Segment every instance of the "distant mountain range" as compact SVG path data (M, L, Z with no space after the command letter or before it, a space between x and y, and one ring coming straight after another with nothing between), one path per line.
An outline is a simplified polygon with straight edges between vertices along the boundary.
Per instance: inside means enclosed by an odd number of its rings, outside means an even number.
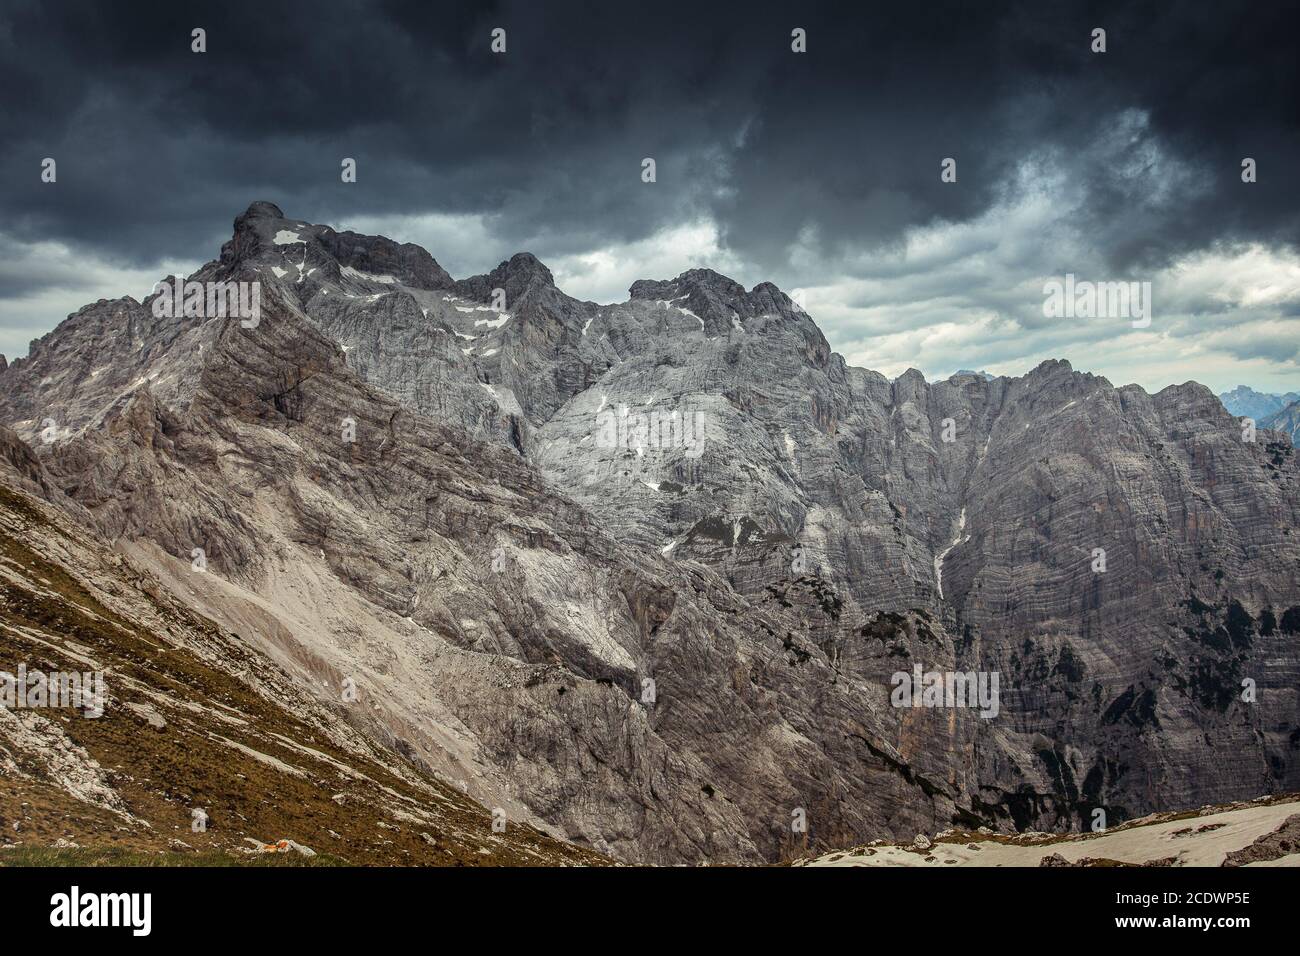
M521 252L486 274L455 280L421 247L302 222L261 201L236 218L232 237L190 282L261 290L256 321L162 309L159 298L100 300L71 316L0 373L0 620L0 668L38 657L109 662L110 707L100 720L0 726L0 767L37 775L50 739L71 749L69 801L92 789L105 813L156 820L159 833L187 826L191 806L222 807L203 841L287 838L352 859L584 861L590 850L628 862L761 862L953 827L1076 831L1146 815L1300 789L1300 461L1285 437L1264 427L1254 442L1208 388L1192 382L1149 393L1049 360L1020 377L962 374L930 383L914 368L895 378L847 364L804 310L770 282L750 289L707 269L633 283L626 301L607 306L568 297L537 258ZM898 678L925 673L999 680L997 705L980 709L922 695L897 703ZM155 715L174 737L149 738L153 762L124 773L123 739L154 733ZM365 806L354 824L330 807ZM256 827L257 786L271 795Z
M1290 403L1284 408L1264 418L1260 423L1262 427L1284 433L1288 436L1294 447L1300 438L1300 401Z
M1290 392L1283 394L1261 393L1245 385L1240 385L1228 392L1220 393L1219 399L1230 414L1240 417L1249 417L1259 423L1269 416L1281 411L1287 406L1300 400L1300 393Z

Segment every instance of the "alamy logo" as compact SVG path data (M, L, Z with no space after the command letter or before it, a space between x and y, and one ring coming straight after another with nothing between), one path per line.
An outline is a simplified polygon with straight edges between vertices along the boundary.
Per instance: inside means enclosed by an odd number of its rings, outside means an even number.
M1074 274L1066 274L1064 282L1050 279L1043 287L1044 296L1043 315L1049 318L1131 318L1134 329L1150 327L1152 314L1151 282L1106 282L1076 281Z
M894 687L891 696L891 704L897 708L953 708L958 707L978 710L983 719L995 718L999 711L999 686L1000 672L971 671L967 672L939 671L923 672L921 664L915 664L912 673L900 671L893 674L890 682Z
M608 449L624 449L642 455L646 449L661 451L684 449L686 458L697 459L703 454L706 437L705 420L703 413L696 411L629 411L628 406L621 406L617 413L612 409L602 410L596 416L596 438L598 447Z
M8 710L69 707L82 710L84 717L93 719L103 715L105 700L104 676L102 671L81 673L56 671L48 673L37 670L28 671L26 664L20 664L16 675L0 670L0 708Z
M73 885L69 893L56 893L51 898L50 924L54 927L130 927L136 937L147 936L151 933L151 893L81 893L78 886Z
M179 276L173 276L171 285L164 281L155 284L154 291L159 293L152 303L153 315L157 318L239 318L243 328L256 328L260 322L260 306L261 290L259 282L183 282Z

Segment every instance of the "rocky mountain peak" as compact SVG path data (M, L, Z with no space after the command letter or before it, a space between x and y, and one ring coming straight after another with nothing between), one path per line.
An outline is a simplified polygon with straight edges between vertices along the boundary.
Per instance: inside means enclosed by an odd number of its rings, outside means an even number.
M355 672L377 703L368 730L387 747L396 735L438 773L485 768L475 787L567 836L634 862L777 859L790 806L819 807L819 826L847 841L963 826L1085 828L1097 806L1119 821L1150 811L1300 788L1297 748L1300 611L1300 459L1275 431L1250 441L1202 386L1173 386L1154 396L1048 360L1024 376L927 381L915 368L890 381L833 355L812 318L771 282L750 289L707 268L633 284L630 301L602 307L565 296L538 258L524 252L473 278L453 283L423 249L285 218L272 203L253 203L204 279L257 278L264 283L261 323L153 316L148 304L102 300L61 325L3 375L0 421L31 447L30 455L0 432L0 459L30 487L47 482L179 585L202 613L284 656L310 689ZM912 668L1000 674L1003 716L901 712L885 702L892 674ZM266 609L265 624L230 609L228 585ZM668 699L692 705L649 708L639 695L646 674ZM189 573L195 547L211 561L209 578ZM1258 705L1239 697L1244 678L1258 682ZM665 787L645 778L645 766L669 768ZM596 766L554 757L592 752Z
M534 255L528 252L519 252L512 256L510 260L498 266L498 271L506 278L525 278L531 281L535 279L550 285L554 285L554 279L550 270Z
M1045 359L1030 372L1031 375L1038 375L1049 376L1062 371L1068 373L1073 371L1072 365L1069 361L1062 359Z
M686 294L710 294L724 300L737 300L747 295L742 284L709 268L695 268L687 271L670 280L641 279L633 283L629 290L629 296L633 299L659 300Z
M1225 408L1234 416L1249 417L1260 420L1277 413L1292 403L1300 399L1300 393L1292 392L1281 394L1273 394L1258 391L1247 385L1240 385L1229 391L1221 393L1218 397Z
M500 264L489 273L475 276L453 283L457 294L479 301L488 301L496 289L504 289L510 308L517 308L523 299L531 292L545 294L558 292L555 287L553 274L536 256L528 252L520 252Z
M281 220L285 218L283 211L275 204L271 202L258 200L251 203L246 211L236 221L261 218L268 218Z
M1240 385L1227 392L1222 394L1240 399L1248 399L1258 397L1263 397L1267 394L1259 392L1247 385Z
M244 212L236 217L233 223L232 239L223 246L221 253L222 261L231 262L249 257L260 248L263 239L271 239L275 231L270 229L273 223L285 220L283 211L275 204L265 201L253 201Z
M256 200L235 220L232 238L222 247L219 264L226 277L259 270L298 285L299 298L310 297L322 282L340 283L348 278L363 283L390 283L396 280L413 289L438 290L451 288L452 278L425 249L412 243L398 243L384 236L365 235L287 218L276 204Z
M805 334L810 351L819 355L818 361L825 361L829 354L829 348L820 332L797 304L772 282L761 282L748 293L742 284L711 269L697 268L683 273L671 280L638 279L628 290L631 301L661 302L686 311L698 318L706 335L710 337L725 336L731 332L745 330L747 320L760 318L766 321L794 321L806 325Z

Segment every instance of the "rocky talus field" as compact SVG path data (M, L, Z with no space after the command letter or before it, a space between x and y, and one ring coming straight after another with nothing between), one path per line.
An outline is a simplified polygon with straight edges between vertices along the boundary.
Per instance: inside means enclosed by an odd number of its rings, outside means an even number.
M102 717L0 709L0 858L69 842L88 852L260 855L257 844L290 839L327 862L453 864L866 862L872 858L950 865L1029 846L1008 865L1037 865L1048 855L1216 865L1289 824L1300 773L1300 466L1288 434L1261 426L1251 437L1210 390L1192 381L1151 394L1049 360L1021 377L885 375L847 365L803 309L768 282L749 290L708 269L634 283L625 302L603 306L567 297L540 260L521 252L486 275L454 280L425 249L290 219L260 201L235 219L233 237L189 281L259 284L258 320L158 314L153 296L90 303L0 370L0 668L103 670L109 697ZM998 712L891 706L891 675L914 669L998 674ZM1219 806L1240 839L1205 841L1196 829L1219 821L1145 819ZM917 856L916 835L955 848ZM204 832L190 830L195 807L209 814ZM1099 809L1109 832L1090 834Z

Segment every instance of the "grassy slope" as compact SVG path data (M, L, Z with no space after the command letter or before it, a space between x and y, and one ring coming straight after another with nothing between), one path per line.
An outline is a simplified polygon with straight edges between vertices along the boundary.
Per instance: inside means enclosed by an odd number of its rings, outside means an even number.
M464 865L600 864L605 858L516 824L493 834L489 813L462 794L363 740L348 726L343 704L328 706L306 696L272 665L164 595L162 590L87 537L64 527L60 512L0 485L0 670L14 672L21 661L31 668L88 671L84 658L91 658L105 670L109 701L103 717L89 720L72 711L44 710L38 714L97 762L128 815L78 799L51 779L45 753L20 748L0 731L0 865L254 862L265 863L266 857L248 856L248 840L292 839L321 853L313 863ZM191 832L191 810L202 806L210 817L206 833ZM151 706L167 723L158 729L126 704ZM49 845L63 837L84 849L52 850ZM19 775L2 769L6 754L22 771ZM248 684L231 675L254 674Z

